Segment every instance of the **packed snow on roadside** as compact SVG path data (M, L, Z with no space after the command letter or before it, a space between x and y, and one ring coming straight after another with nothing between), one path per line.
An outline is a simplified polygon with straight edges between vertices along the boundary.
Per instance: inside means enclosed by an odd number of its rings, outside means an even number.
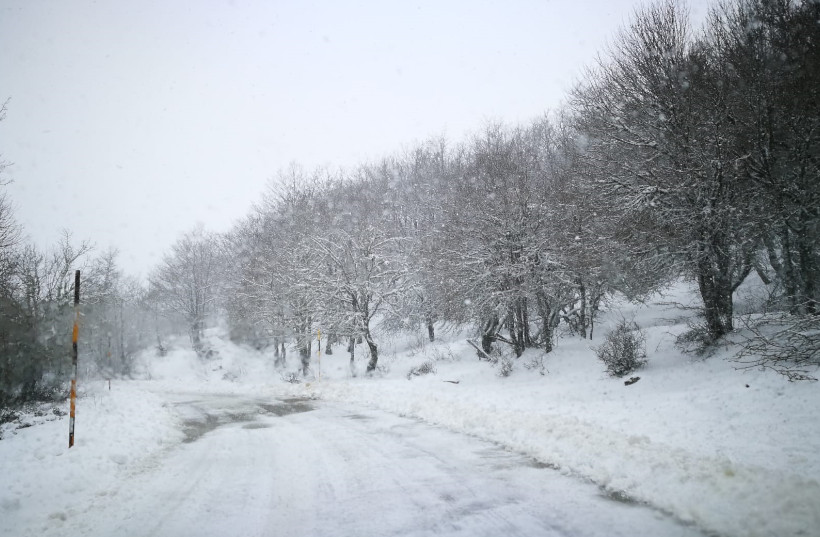
M67 416L54 416L23 429L4 428L0 448L0 534L19 535L21 527L34 535L42 519L57 521L79 514L71 511L78 497L104 496L118 489L112 485L143 469L183 440L179 417L167 402L170 394L205 392L272 397L303 396L384 410L485 439L534 458L569 475L595 483L611 495L644 502L713 534L760 536L820 535L820 429L815 416L820 404L820 383L790 383L783 377L767 371L738 371L728 359L736 350L728 346L705 358L685 354L673 345L675 336L686 330L687 311L678 305L693 298L691 290L681 285L643 307L614 301L598 321L593 341L568 336L558 340L556 350L547 356L532 350L514 362L512 374L501 378L499 368L479 359L466 341L470 332L440 329L436 343L429 343L424 334L396 336L378 334L382 366L373 378L362 375L367 358L366 346L358 347L355 378L342 345L313 361L311 378L293 384L284 382L288 375L274 369L271 353L229 343L218 328L209 334L213 357L203 361L180 341L163 358L150 348L139 358L138 380L113 380L110 392L105 381L85 381L78 405L76 447L67 450ZM648 365L634 374L641 380L626 387L623 379L609 377L591 349L621 317L633 319L646 331ZM415 376L408 373L427 362L435 372ZM297 370L297 353L289 351L290 371Z
M110 392L105 381L82 383L77 404L74 448L68 449L68 417L51 414L43 419L30 415L22 415L17 423L5 424L0 448L0 535L19 536L38 533L42 526L61 521L78 514L73 506L92 495L103 496L128 475L182 439L176 417L164 406L160 397L125 383L115 383Z
M365 405L416 418L501 444L594 483L613 494L645 502L719 535L820 535L820 429L815 414L820 405L820 384L811 382L792 383L769 371L738 371L729 359L738 349L728 346L707 357L686 355L674 345L675 337L688 329L687 318L693 314L681 304L695 304L691 288L678 286L644 307L616 301L599 322L593 341L570 338L560 339L554 352L547 356L531 350L518 359L510 377L499 377L499 368L479 360L462 333L448 334L431 344L420 337L383 346L384 370L379 379L351 378L344 353L322 359L321 380L292 387L292 393ZM622 379L609 377L590 348L601 343L606 332L622 318L633 319L646 331L648 365L634 374L641 380L627 387ZM410 370L430 360L436 373L407 378ZM543 376L537 361L543 357Z

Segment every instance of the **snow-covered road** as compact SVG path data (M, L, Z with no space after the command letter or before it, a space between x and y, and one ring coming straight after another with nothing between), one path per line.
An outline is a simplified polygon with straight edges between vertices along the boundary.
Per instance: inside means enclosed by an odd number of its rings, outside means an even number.
M164 395L183 419L185 440L132 468L124 480L85 499L86 505L74 505L75 515L44 528L44 535L149 536L370 536L405 535L650 536L687 536L701 533L653 509L618 498L606 497L596 486L574 479L494 444L416 421L369 409L345 408L325 401L271 400L197 393Z

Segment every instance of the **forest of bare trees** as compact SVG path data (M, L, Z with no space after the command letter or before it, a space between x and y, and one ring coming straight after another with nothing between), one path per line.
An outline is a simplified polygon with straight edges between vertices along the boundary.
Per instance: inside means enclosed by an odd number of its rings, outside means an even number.
M762 313L776 316L778 325L803 326L803 364L818 364L818 308L820 273L820 3L807 0L733 0L714 5L702 28L691 28L686 9L678 2L663 0L639 10L576 84L564 107L524 125L489 124L463 141L434 138L380 161L344 171L305 170L296 165L280 172L253 211L224 235L197 229L180 238L151 276L147 290L118 272L115 251L92 259L85 244L74 245L69 236L49 253L22 244L7 201L0 200L1 332L0 401L35 393L66 366L55 347L65 335L48 327L63 321L71 289L67 271L83 259L92 280L87 317L99 368L113 374L128 373L129 358L140 346L161 345L170 320L186 329L194 347L203 353L202 330L219 315L227 321L233 339L271 349L271 360L282 366L289 345L300 355L302 374L309 374L312 341L318 328L326 335L326 353L367 351L367 372L378 369L380 338L388 331L420 331L433 340L438 326L472 326L482 354L506 344L519 356L529 347L553 351L558 326L580 338L592 337L599 308L615 292L636 300L683 277L696 282L701 301L701 338L707 345L737 331L733 295L752 273L772 290ZM752 330L758 365L789 371L792 356L772 351L763 332Z
M576 85L564 109L519 127L491 124L462 143L433 139L401 154L344 173L306 172L295 167L279 177L266 201L235 233L236 263L227 273L249 302L268 304L276 316L234 312L229 318L296 338L306 358L310 327L321 326L344 342L363 337L370 351L369 371L378 365L376 320L381 330L426 328L433 339L435 322L475 325L485 353L497 343L510 345L518 356L528 347L553 348L555 328L561 323L580 337L590 337L601 301L616 291L636 299L684 276L696 282L702 302L702 340L715 341L734 331L733 294L752 272L775 289L766 308L799 317L817 315L818 225L820 183L819 6L812 2L746 0L716 5L701 29L691 29L685 7L667 0L638 11Z

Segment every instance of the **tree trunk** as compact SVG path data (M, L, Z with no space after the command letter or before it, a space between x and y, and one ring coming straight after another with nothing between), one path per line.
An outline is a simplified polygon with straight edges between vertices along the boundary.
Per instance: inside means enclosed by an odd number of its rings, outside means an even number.
M274 365L275 368L280 369L284 368L286 365L285 358L284 343L283 341L281 345L282 347L280 352L280 338L274 338L274 358L275 356Z
M771 235L764 230L762 235L763 239L762 239L767 251L767 255L771 266L779 277L783 280L783 266L777 255L777 250L775 244Z
M351 336L349 340L348 351L350 354L350 360L349 365L352 377L356 377L355 362L355 338Z
M589 339L592 340L594 331L594 321L597 315L600 305L601 300L603 296L600 291L595 294L593 301L591 301L590 306L589 324L590 328L589 333Z
M428 317L426 320L428 335L430 343L435 341L435 330L433 321L431 317Z
M310 360L310 346L309 344L306 346L300 345L299 350L300 358L302 369L302 375L307 376L309 370Z
M488 356L492 350L492 344L496 341L495 333L500 321L499 322L498 316L493 314L485 323L482 332L481 342L483 350Z
M537 307L542 320L542 335L545 353L550 353L553 349L553 332L551 308L547 298L543 293L539 292L537 295Z
M311 357L311 338L310 333L306 330L297 335L297 345L299 353L303 377L308 375Z
M704 315L710 336L714 341L733 331L733 310L731 284L727 281L728 277L717 267L713 267L714 262L705 251L699 258L697 279L700 293L704 307Z
M329 356L333 354L332 347L332 345L336 342L337 338L336 334L332 332L330 332L327 337L325 352L325 354Z
M202 334L201 321L197 319L192 324L189 331L192 346L196 353L200 355L203 349L202 338Z
M533 347L533 344L530 331L528 311L528 301L526 297L521 297L519 307L520 321L522 329L522 343L524 347Z
M796 238L796 242L798 258L798 266L802 288L800 303L805 313L813 315L818 314L817 293L816 287L818 274L818 270L815 250L817 246L811 239L811 235L808 231L809 223L805 221L801 227L801 232Z
M507 321L514 350L516 357L520 357L523 353L525 348L526 340L522 311L521 302L520 300L516 300L515 306L511 308L508 314Z
M781 277L783 282L785 292L790 305L790 311L793 315L799 313L799 295L794 266L790 235L788 225L784 223L780 230L782 269Z
M579 279L579 293L580 297L579 318L579 334L584 339L586 339L587 333L586 334L587 319L586 315L587 305L587 298L586 287L584 284L583 279Z
M372 336L368 328L365 328L364 338L369 348L370 352L370 359L367 366L366 372L369 374L373 372L376 369L378 360L378 348L372 337Z
M519 337L519 331L517 326L515 308L511 307L507 314L505 323L510 334L510 339L513 343L513 347L516 357L520 357L523 352L523 350L520 345Z

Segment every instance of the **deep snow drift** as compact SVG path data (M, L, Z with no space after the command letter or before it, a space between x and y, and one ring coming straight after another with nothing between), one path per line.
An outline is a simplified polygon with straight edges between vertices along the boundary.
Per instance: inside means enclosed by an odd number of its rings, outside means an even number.
M713 534L763 536L820 535L820 427L815 414L820 405L820 383L792 383L771 372L737 371L727 359L735 350L727 346L707 358L685 355L673 345L674 336L687 329L681 309L662 305L692 296L680 287L646 307L613 303L597 324L595 340L559 339L556 350L543 358L543 367L530 367L540 356L532 350L516 361L511 376L500 378L498 367L478 360L464 333L442 332L436 344L426 341L423 334L395 337L380 335L381 369L374 378L351 377L347 354L341 346L321 358L321 377L315 360L312 378L296 384L284 383L269 354L229 343L215 329L209 339L218 356L203 362L181 344L162 359L149 350L142 356L141 381L114 381L110 392L103 381L85 381L78 407L76 448L67 451L67 419L55 417L34 426L16 430L8 424L0 441L0 532L11 536L32 533L75 515L71 506L75 497L103 493L183 440L179 417L165 403L169 392L200 392L248 394L264 397L305 396L369 407L412 417L497 443L583 480L592 481L612 495L646 503ZM622 379L608 377L590 349L621 316L633 317L647 333L648 366L636 373L641 381L626 387ZM429 360L436 372L407 379L409 371ZM357 348L357 369L362 372L367 351ZM296 353L289 353L295 371Z

